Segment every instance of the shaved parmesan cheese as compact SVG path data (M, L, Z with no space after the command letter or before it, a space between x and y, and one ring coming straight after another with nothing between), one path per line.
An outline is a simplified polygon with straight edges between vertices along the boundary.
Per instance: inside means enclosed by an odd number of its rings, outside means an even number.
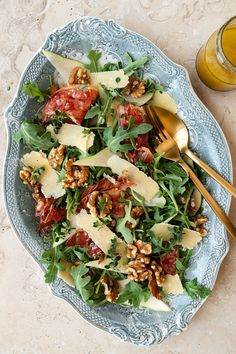
M58 180L58 176L56 171L50 166L47 158L45 154L41 152L32 151L32 152L24 155L21 160L24 165L28 167L30 167L34 169L39 169L40 167L44 167L44 172L40 175L39 180L42 186L41 188L42 192L46 198L58 198L65 194L65 191L62 185Z
M128 84L129 80L129 76L125 74L123 70L122 70L89 73L91 85L101 88L100 84L104 85L109 88L123 88ZM83 63L77 60L66 58L62 56L46 50L44 50L43 53L55 68L59 72L63 79L66 85L68 83L70 74L72 70L76 67L84 67Z
M113 155L113 156L109 158L107 162L107 166L111 168L113 172L119 175L121 175L124 170L128 172L129 179L130 181L135 183L136 184L130 188L132 189L141 195L148 201L150 201L156 195L159 190L159 186L153 179L149 177L143 172L139 170L136 166L114 154Z
M65 82L66 83L68 83L69 76L72 70L73 69L78 66L80 67L84 67L84 64L81 62L77 60L66 58L58 54L45 50L43 50L43 53L55 68L60 74Z
M142 106L148 102L153 97L154 93L153 92L150 92L146 93L139 97L135 98L130 95L126 96L125 97L126 100L131 103L134 103L139 106Z
M58 273L58 277L61 279L70 286L74 288L75 286L74 280L70 273L70 271L73 265L69 262L65 260L61 260L60 263L61 265L65 267L65 269L63 270L59 270Z
M149 299L145 302L144 300L141 301L140 306L141 307L149 308L150 309L154 311L163 312L170 312L171 310L169 306L161 300L158 299L151 295Z
M97 86L101 84L109 88L122 88L126 86L129 82L129 76L125 74L123 69L115 71L110 71L98 72L90 73L90 82L92 86Z
M144 204L147 206L156 206L160 208L163 208L165 206L166 202L166 201L165 197L161 196L156 196L153 198L148 202L146 201Z
M164 92L165 93L156 92L155 93L152 99L149 103L149 104L160 107L169 111L175 114L177 111L177 105L175 101L168 93Z
M70 223L71 227L73 227L76 229L81 228L88 233L89 236L98 247L106 254L107 254L111 246L111 242L114 238L117 239L117 242L121 242L114 232L112 232L106 225L102 224L98 227L95 227L94 224L97 220L97 218L95 218L91 215L87 213L84 209L82 209L79 214L71 214L69 218Z
M107 167L107 163L108 159L114 155L108 148L106 148L102 150L95 155L90 157L84 158L75 162L74 165L85 166L105 167Z
M87 152L89 148L93 145L94 138L95 136L93 132L90 132L88 135L83 133L85 129L84 127L77 125L66 123L62 125L57 134L54 131L54 129L52 125L48 125L47 129L51 134L53 139L57 141L61 144L68 146L74 146L84 152Z
M109 265L112 261L112 259L106 258L104 261L100 262L98 261L100 260L89 261L91 262L86 263L86 267L87 266L100 269L104 269L126 274L127 272L127 266L123 266L119 264L121 262L118 262L117 266L115 267L111 265L110 267Z
M184 227L183 232L182 239L180 243L184 248L190 249L194 248L197 244L202 239L199 232L185 228ZM171 229L176 226L165 223L157 223L159 224L154 224L152 228L151 227L151 231L153 231L157 238L161 239L164 241L168 241L172 238L172 233Z
M178 274L174 275L166 275L165 277L165 281L163 285L163 291L169 294L182 294L184 291L181 281Z

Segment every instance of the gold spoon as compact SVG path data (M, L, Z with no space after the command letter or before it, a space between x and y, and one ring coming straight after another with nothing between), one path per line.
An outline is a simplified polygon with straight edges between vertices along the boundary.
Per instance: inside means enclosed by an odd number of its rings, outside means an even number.
M233 186L215 171L194 154L188 147L189 139L189 135L188 130L184 122L177 115L170 112L162 108L155 106L155 110L163 126L175 141L181 153L185 154L189 157L196 163L204 170L222 186L230 193L236 198L236 188Z

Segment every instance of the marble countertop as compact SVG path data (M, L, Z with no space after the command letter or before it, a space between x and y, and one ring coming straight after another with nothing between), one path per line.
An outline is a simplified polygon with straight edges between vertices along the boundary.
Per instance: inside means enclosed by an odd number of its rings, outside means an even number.
M136 353L185 354L216 354L235 354L236 342L236 318L234 314L236 303L235 293L236 289L235 277L236 271L236 243L230 240L230 250L221 268L213 293L192 320L187 330L179 336L170 338L160 345L146 348L124 343L118 339L92 326L84 320L65 302L52 296L44 282L42 272L19 243L10 227L3 205L2 199L0 199L0 347L0 354L19 353L61 353L98 354ZM0 44L1 106L0 135L0 163L2 167L6 141L3 117L3 111L14 95L21 73L28 61L44 40L47 33L53 29L82 15L91 15L103 18L112 18L122 25L142 34L151 40L174 61L187 68L195 91L216 118L225 133L231 152L234 166L236 166L236 117L234 113L236 109L235 92L223 93L211 91L202 84L196 74L195 65L196 53L212 32L233 15L232 11L235 6L235 0L118 0L85 0L81 1L71 0L0 0L1 11L0 16L1 29ZM233 200L230 213L231 218L235 221L236 203Z

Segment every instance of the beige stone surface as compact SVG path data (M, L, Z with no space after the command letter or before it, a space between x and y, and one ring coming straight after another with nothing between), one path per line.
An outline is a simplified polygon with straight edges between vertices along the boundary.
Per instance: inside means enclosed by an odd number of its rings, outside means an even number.
M236 243L230 240L230 251L223 263L212 295L195 316L187 330L179 336L170 338L159 346L148 348L138 347L125 343L85 322L67 303L51 295L44 283L41 271L19 243L9 225L1 199L0 212L0 354L21 353L40 353L113 354L122 353L199 354L236 354L236 318L235 314L236 300ZM56 27L82 15L92 15L104 18L113 18L119 23L144 35L160 47L172 60L187 67L194 88L201 99L214 115L224 131L231 150L234 166L236 166L236 113L235 92L226 93L214 92L204 86L197 77L195 66L196 53L201 45L215 29L236 12L236 0L111 0L66 0L0 0L0 71L1 77L0 96L2 112L13 96L22 71L30 58L42 43L47 33ZM6 140L3 118L1 115L0 126L0 165L2 166ZM236 204L234 200L231 209L230 216L235 222Z

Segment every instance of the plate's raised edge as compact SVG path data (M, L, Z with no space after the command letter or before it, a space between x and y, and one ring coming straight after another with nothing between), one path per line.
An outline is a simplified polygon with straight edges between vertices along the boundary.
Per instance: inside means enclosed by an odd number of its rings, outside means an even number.
M30 59L22 73L13 98L4 113L4 118L6 129L6 150L4 160L4 166L6 166L10 147L10 132L7 120L8 114L18 97L19 92L23 79L28 68L37 55L40 55L42 49L49 39L49 36L63 29L70 24L75 23L87 18L101 21L105 23L113 22L116 26L142 38L150 44L156 50L161 53L162 56L174 66L179 68L183 72L190 91L195 99L208 114L213 118L227 150L230 166L230 182L233 183L233 169L231 153L225 136L219 124L208 108L204 105L195 92L192 86L187 69L173 61L165 54L151 41L137 32L130 30L119 25L112 19L105 20L101 18L90 16L80 16L76 20L67 22L66 24L53 30L47 34L46 38L42 45L31 59ZM5 191L6 169L4 168L2 188L3 188L3 196L4 206L11 226L19 242L27 251L43 272L45 273L45 269L38 261L32 252L28 249L27 245L20 240L18 232L13 223L7 204ZM78 309L68 298L64 297L62 298L69 303L76 311L82 317L94 325L98 328L108 331L108 329L92 321L85 316ZM223 226L221 227L227 242L227 249L220 259L215 274L215 278L213 283L215 283L220 266L228 251L229 245L227 237L227 233ZM206 300L207 299L203 299L199 304L191 315L190 320ZM228 214L229 211L232 197L229 195L225 209ZM48 287L54 296L61 297L54 291L53 286L48 285ZM179 328L180 331L175 334L178 334L184 329ZM163 337L162 342L165 338L167 337Z

